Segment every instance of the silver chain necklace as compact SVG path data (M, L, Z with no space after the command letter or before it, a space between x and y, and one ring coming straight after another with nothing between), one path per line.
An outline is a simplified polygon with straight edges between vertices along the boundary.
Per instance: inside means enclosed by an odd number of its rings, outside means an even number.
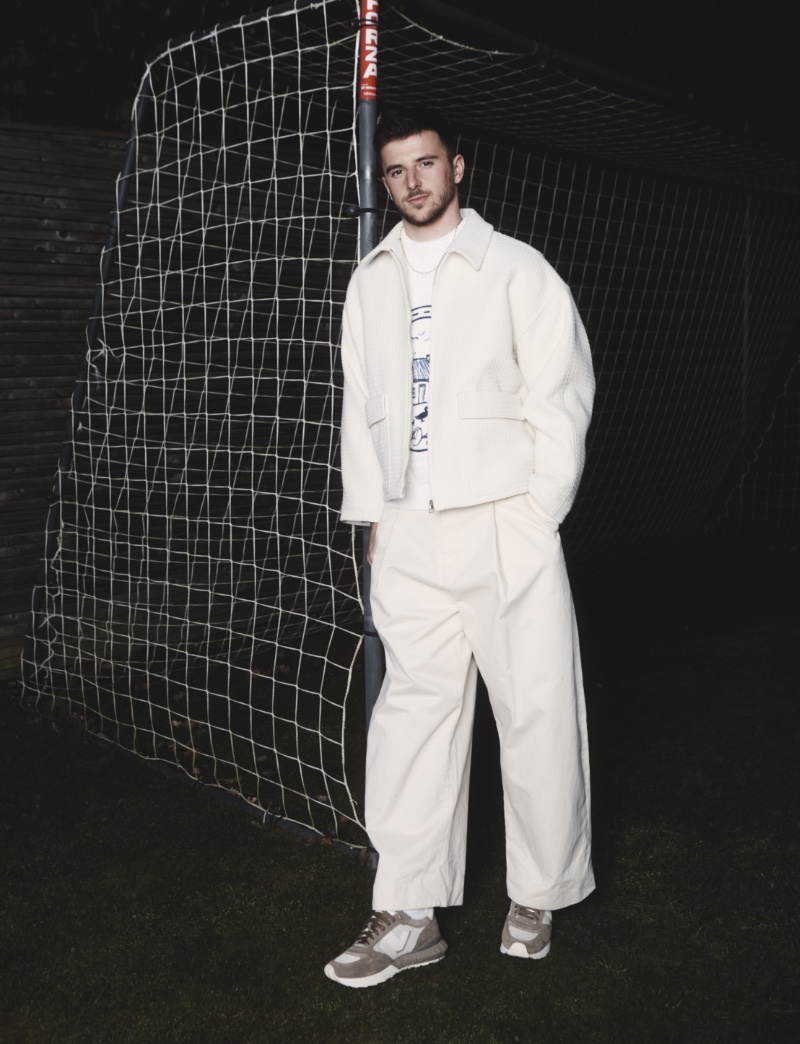
M409 268L417 274L426 275L435 272L441 260L441 256L433 268L426 270L418 270L411 262L406 251L402 238L400 238L401 249Z

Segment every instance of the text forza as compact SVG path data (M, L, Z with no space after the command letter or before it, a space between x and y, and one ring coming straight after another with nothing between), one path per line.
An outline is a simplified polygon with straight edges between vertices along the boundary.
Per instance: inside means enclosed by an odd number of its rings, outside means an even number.
M359 96L361 100L375 100L377 96L378 16L378 0L361 0L360 76Z

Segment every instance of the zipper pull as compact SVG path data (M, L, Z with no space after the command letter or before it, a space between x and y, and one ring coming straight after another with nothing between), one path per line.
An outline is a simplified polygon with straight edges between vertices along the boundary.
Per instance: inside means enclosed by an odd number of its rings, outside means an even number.
M434 509L434 505L432 500L429 500L429 513L433 513Z

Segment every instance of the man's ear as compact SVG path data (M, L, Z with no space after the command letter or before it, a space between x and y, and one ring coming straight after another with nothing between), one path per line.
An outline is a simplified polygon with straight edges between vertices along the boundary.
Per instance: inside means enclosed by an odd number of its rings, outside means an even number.
M453 160L453 168L454 180L456 184L460 183L462 181L465 169L465 162L463 156L457 153Z

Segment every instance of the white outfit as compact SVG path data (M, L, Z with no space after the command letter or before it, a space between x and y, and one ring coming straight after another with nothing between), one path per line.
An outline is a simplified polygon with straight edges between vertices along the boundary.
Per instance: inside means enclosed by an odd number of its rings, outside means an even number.
M457 904L462 902L470 752L477 670L485 680L498 726L505 802L508 896L518 904L550 910L577 902L592 890L587 739L577 630L557 526L574 499L582 469L595 380L587 340L568 289L536 250L497 233L472 211L468 211L436 272L432 300L427 469L431 510L413 510L414 483L408 486L412 411L411 303L397 227L359 266L348 289L342 345L345 387L342 427L343 521L380 521L372 573L372 614L386 652L386 676L369 726L365 825L379 857L373 897L374 909L405 909Z

